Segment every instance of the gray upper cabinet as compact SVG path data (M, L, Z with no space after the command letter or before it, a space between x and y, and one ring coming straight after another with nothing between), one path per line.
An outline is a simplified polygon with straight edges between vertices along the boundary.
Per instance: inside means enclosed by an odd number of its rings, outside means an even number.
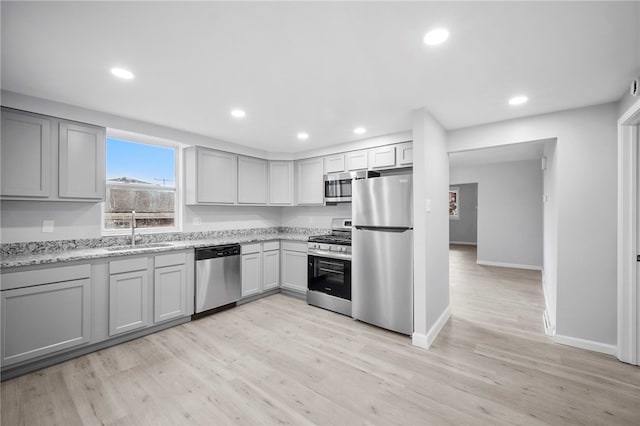
M269 164L267 160L249 157L238 157L238 204L267 204L268 200L268 192L269 186L268 174Z
M50 201L83 201L96 202L104 200L105 190L106 161L105 157L106 143L106 132L104 128L21 111L2 108L2 185L1 196L5 199L34 199Z
M105 150L105 132L103 128L66 122L60 122L59 127L59 197L64 198L104 199L105 194L106 165Z
M51 130L51 120L47 117L18 112L2 110L1 168L1 196L31 197L48 197L50 193L50 172L52 151Z
M328 156L324 158L324 174L332 173L345 172L345 154L337 154L335 155Z
M346 155L346 165L347 171L364 170L368 168L368 150L361 150L359 151L348 152Z
M396 145L397 167L407 167L412 166L413 162L413 142L407 142Z
M296 192L297 204L302 205L324 205L324 178L323 171L324 169L323 158L312 158L310 159L296 161Z
M186 191L186 204L236 204L237 200L237 156L229 153L198 147L193 147L185 150Z
M393 168L396 164L396 150L395 146L391 145L389 146L385 146L374 148L369 150L368 166L372 169Z
M79 265L68 267L51 268L3 274L2 283L1 302L2 320L1 324L2 346L2 366L11 365L61 351L75 348L91 341L91 265Z
M294 174L293 169L293 161L284 161L269 161L269 204L274 205L293 205Z

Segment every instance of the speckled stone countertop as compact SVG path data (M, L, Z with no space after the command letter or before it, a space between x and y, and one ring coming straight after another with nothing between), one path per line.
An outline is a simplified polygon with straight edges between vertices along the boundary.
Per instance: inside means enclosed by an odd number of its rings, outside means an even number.
M277 240L307 241L309 236L331 232L327 229L305 228L262 228L253 229L222 231L215 231L204 233L183 233L144 235L141 243L136 243L139 247L113 250L113 246L123 246L129 243L129 239L125 237L106 237L88 240L71 240L6 244L2 244L2 256L0 260L1 269L36 265L132 255L163 252L219 245Z

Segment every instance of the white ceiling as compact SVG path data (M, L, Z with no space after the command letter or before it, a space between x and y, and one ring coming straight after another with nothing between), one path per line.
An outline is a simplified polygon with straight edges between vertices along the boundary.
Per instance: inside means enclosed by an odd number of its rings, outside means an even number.
M155 2L17 3L2 1L2 89L143 120L273 152L299 152L411 128L411 110L425 106L448 129L619 100L633 78L640 74L640 2L492 2L334 2L183 3ZM442 46L428 47L421 41L427 30L445 25L452 34ZM137 78L128 82L115 79L108 70L115 65L133 70ZM530 102L520 107L509 107L506 99L520 93L528 94ZM248 116L241 121L230 116L229 110L238 107L245 109ZM358 137L351 132L355 126L366 126L368 133ZM295 139L300 130L311 134L305 143Z
M473 150L449 153L450 168L463 167L518 161L537 160L542 159L545 144L553 140L541 140L539 141L534 141Z

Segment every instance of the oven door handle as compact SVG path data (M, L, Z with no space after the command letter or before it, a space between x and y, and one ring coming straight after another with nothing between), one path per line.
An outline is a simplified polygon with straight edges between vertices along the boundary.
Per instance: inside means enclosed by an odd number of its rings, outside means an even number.
M313 249L315 250L309 250L307 254L318 257L330 258L350 261L351 259L351 255L349 254L345 254L327 251L319 250Z

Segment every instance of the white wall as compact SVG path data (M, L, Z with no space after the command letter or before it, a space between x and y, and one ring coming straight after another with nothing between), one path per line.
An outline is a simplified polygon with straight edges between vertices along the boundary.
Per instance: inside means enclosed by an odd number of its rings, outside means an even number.
M543 173L543 191L544 195L543 214L543 265L544 265L542 278L545 302L548 318L550 322L547 333L551 334L555 333L556 324L557 284L557 254L558 234L557 215L558 211L557 202L557 169L556 146L557 141L546 142L543 153L546 163L546 167Z
M450 180L452 185L464 182L478 182L478 237L477 262L483 264L497 264L503 266L523 267L535 269L542 269L543 211L542 193L543 185L542 171L538 160L532 160L480 165L479 166L450 168Z
M0 205L1 229L1 243L6 243L68 239L100 238L101 234L101 203L61 202L21 201L2 201ZM54 220L54 233L42 233L42 220Z
M450 152L536 140L557 138L556 152L557 236L557 299L556 338L564 342L611 353L616 343L616 191L617 169L616 124L617 116L615 103L601 105L518 119L453 131L448 134Z
M336 205L322 206L308 206L282 207L281 218L281 226L288 227L296 227L319 228L327 229L331 228L331 218L351 217L351 203L341 203Z
M449 161L447 151L446 132L433 116L423 108L413 112L413 130L414 164L413 172L414 222L414 328L413 343L418 346L429 347L450 315L449 302L449 252L448 248L449 238L448 190L449 186Z
M458 207L459 215L457 219L450 218L449 225L449 241L455 243L477 243L477 211L478 189L477 183L457 183L450 179L450 189L458 188Z
M270 207L228 206L185 206L183 213L183 232L197 232L214 231L234 229L242 229L272 227L280 226L281 215L282 207ZM200 221L200 226L193 223L197 217Z

